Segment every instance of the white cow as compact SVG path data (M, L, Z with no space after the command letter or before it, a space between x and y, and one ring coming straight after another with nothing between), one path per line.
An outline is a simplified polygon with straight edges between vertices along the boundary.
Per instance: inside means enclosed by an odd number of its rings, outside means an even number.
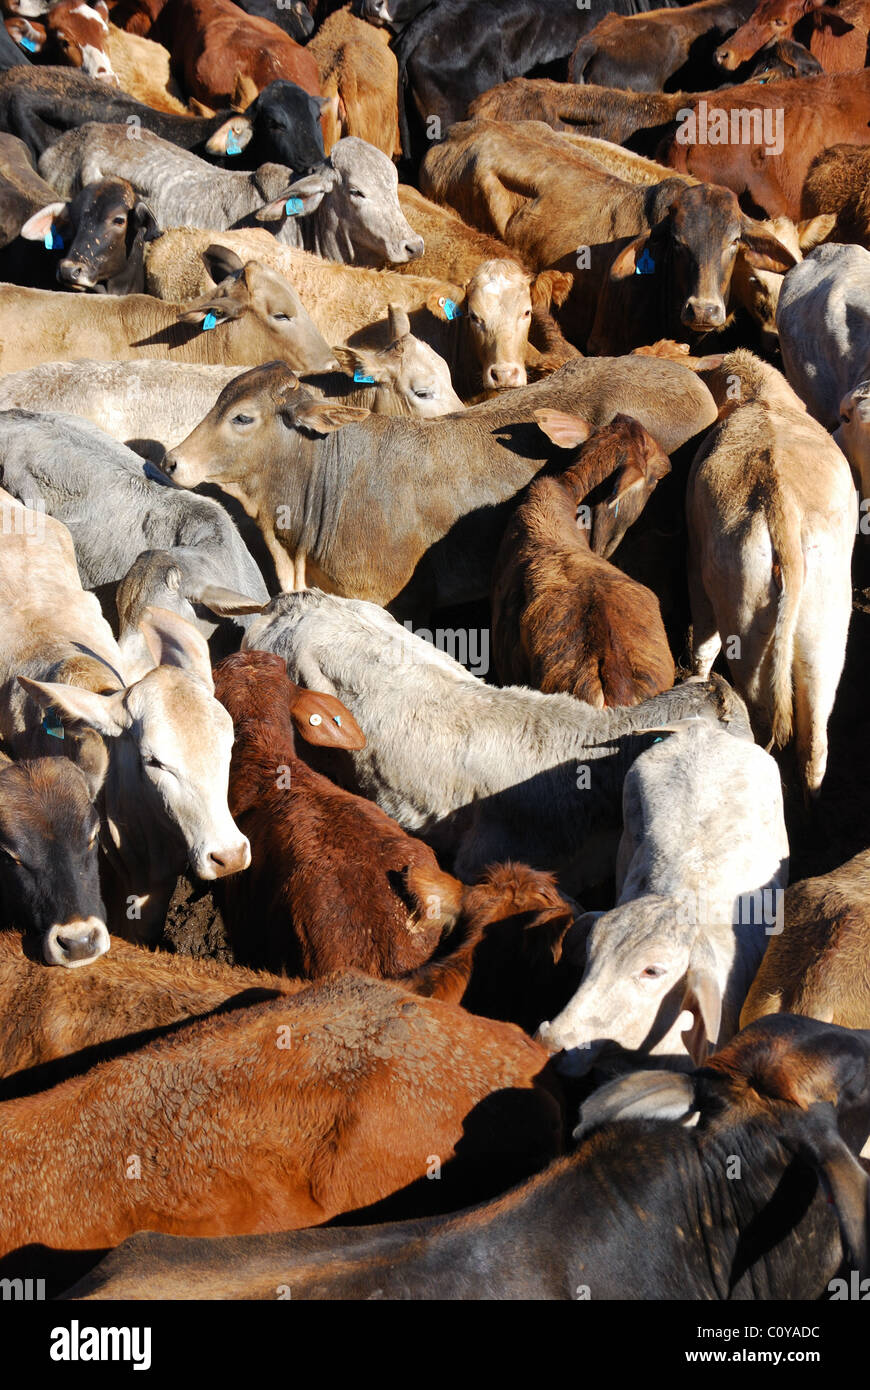
M4 614L0 647L0 739L15 758L67 753L93 783L103 780L101 844L109 867L106 896L110 929L137 941L158 936L177 877L188 864L199 877L210 880L248 867L251 848L228 814L227 795L233 730L231 718L214 697L207 643L194 627L176 614L153 608L141 625L152 654L152 669L132 684L125 678L122 657L96 597L81 587L70 533L62 523L0 491L0 610Z

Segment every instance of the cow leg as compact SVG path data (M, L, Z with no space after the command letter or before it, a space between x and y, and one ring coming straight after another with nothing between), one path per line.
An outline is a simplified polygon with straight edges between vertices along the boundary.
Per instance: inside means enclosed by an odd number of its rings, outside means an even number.
M722 645L716 618L697 566L692 565L690 569L689 578L690 599L692 618L692 636L693 674L704 678L708 676Z
M275 566L277 581L283 593L305 588L305 556L302 551L293 556L278 539L273 531L264 529L263 537Z

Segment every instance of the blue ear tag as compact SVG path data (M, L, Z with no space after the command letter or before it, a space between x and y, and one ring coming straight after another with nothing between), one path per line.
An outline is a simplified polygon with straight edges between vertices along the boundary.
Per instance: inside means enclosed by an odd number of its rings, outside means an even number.
M635 274L645 275L654 273L655 267L655 261L646 247L636 264Z
M288 216L293 216L301 214L304 208L304 204L302 199L297 197L291 197L285 203L285 214Z
M443 299L443 306L446 317L450 322L461 316L461 311L455 302L448 298Z
M42 726L47 733L52 736L63 740L65 736L62 724L58 724L53 726L49 724L48 715L42 720Z
M212 329L217 325L217 318L213 312L207 313L202 322L202 330L205 331Z
M37 52L37 44L31 39L25 36L20 39L20 46L30 52Z
M239 143L234 132L230 131L228 135L226 146L226 154L230 156L239 155L242 151L242 147Z
M375 379L366 375L361 370L355 370L353 377L354 382L360 384L375 384Z
M45 235L44 242L45 248L51 250L59 250L64 248L64 244L63 240L53 223Z

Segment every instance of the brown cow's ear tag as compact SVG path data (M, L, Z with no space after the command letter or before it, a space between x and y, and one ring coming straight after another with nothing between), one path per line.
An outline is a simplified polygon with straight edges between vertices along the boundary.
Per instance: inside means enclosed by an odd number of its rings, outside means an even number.
M322 692L300 690L291 704L290 711L297 732L308 742L315 745L354 750L362 749L366 744L365 736L348 709L335 697Z
M579 415L546 408L534 410L534 415L539 427L554 444L564 449L575 448L587 440L592 432L592 425Z

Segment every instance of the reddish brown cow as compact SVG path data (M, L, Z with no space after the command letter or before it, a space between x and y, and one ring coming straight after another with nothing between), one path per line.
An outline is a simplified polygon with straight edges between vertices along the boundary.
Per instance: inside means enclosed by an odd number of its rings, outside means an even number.
M732 71L751 58L768 42L786 37L807 16L811 17L812 27L809 37L809 51L821 64L824 71L832 73L857 71L864 67L867 53L868 31L870 27L870 0L842 0L832 5L825 0L761 0L753 14L715 51L715 60L725 70Z
M563 1008L579 984L583 972L585 932L580 936L571 932L579 909L558 891L554 876L514 862L490 867L475 886L466 886L442 871L435 873L419 867L407 871L408 890L421 909L436 902L456 916L456 923L431 960L403 977L403 983L415 993L459 1004L471 1012L518 1025L533 1034L552 1007Z
M368 1205L421 1180L407 1199L420 1210L447 1202L459 1205L497 1191L546 1162L561 1145L561 1114L552 1092L539 1081L548 1054L518 1029L434 1000L411 997L403 987L345 971L282 998L193 1022L125 1056L114 1058L47 1091L0 1104L4 1149L0 1180L0 1256L38 1241L56 1251L103 1249L142 1229L201 1236L288 1230L311 1225ZM442 1181L424 1180L437 1162Z
M621 446L624 464L610 503L618 513L622 490L631 486L630 475L636 471L642 501L650 464L658 478L670 471L670 464L656 444L637 423L621 417L615 427L602 431L598 449L556 478L540 478L532 484L505 532L493 573L493 655L502 684L530 684L546 693L566 692L597 707L634 705L673 686L674 668L656 596L593 552L589 540L591 508L583 506L596 465L616 472ZM539 411L539 424L553 441L574 448L588 437L590 427L579 417L556 411ZM629 450L637 462L625 460Z
M870 69L859 73L824 75L775 84L770 88L749 83L704 95L706 110L700 113L701 97L686 97L685 103L708 128L713 108L724 113L728 123L729 143L700 143L700 126L693 132L689 121L667 142L662 155L671 167L706 182L722 184L762 208L771 217L785 215L796 221L800 218L801 190L812 159L823 149L839 142L870 145Z
M215 670L216 694L234 719L235 735L230 774L229 803L237 823L251 839L252 866L241 878L237 890L220 896L220 904L239 961L314 977L351 964L377 977L395 977L427 960L437 945L446 921L438 907L419 912L403 893L403 874L410 865L438 872L436 857L425 843L410 836L374 804L337 787L307 765L296 753L297 736L322 747L351 750L363 747L366 741L351 713L333 696L302 690L288 678L284 661L271 653L252 651L227 657Z
M240 83L250 96L277 79L290 80L315 97L320 95L319 71L314 57L271 21L247 14L230 0L125 0L112 17L131 32L155 39L169 49L175 67L191 96L215 109L232 103Z

